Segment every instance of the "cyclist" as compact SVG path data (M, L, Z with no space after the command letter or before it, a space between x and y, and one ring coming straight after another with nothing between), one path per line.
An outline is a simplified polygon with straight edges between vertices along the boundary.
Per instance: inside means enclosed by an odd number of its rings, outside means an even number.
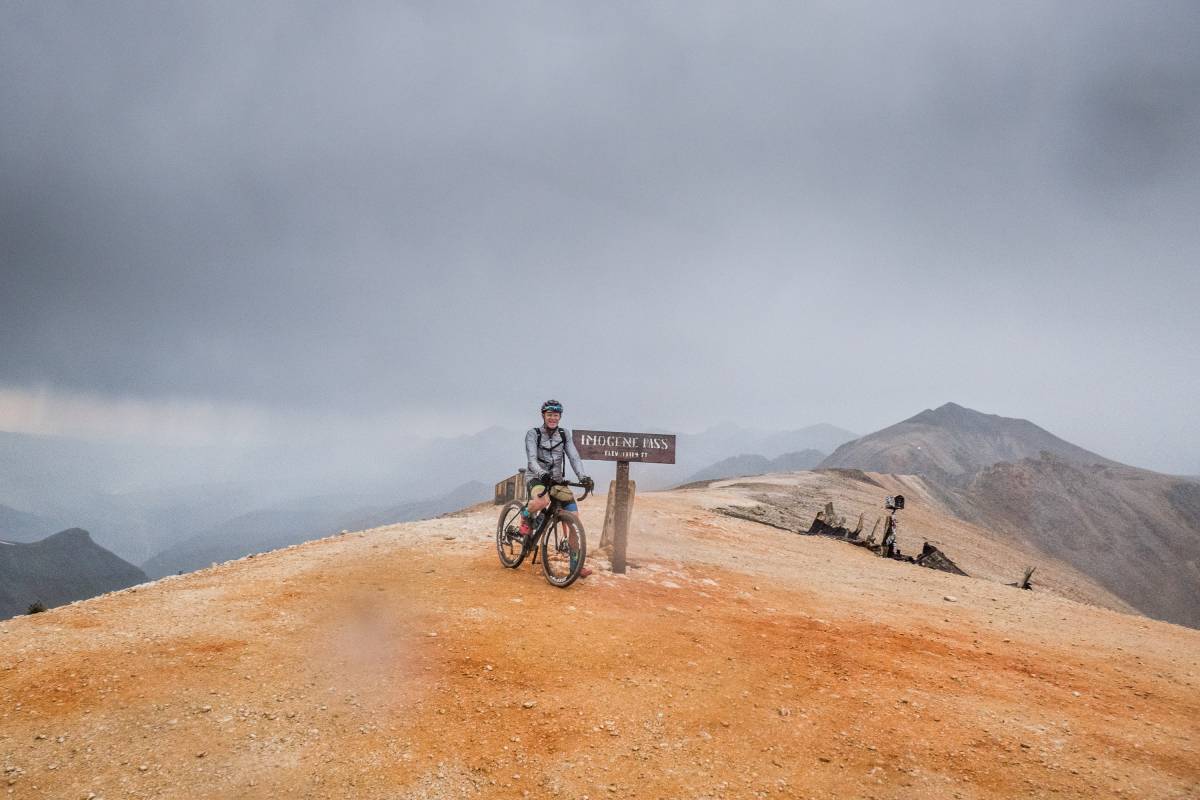
M532 519L549 505L551 496L563 503L564 509L577 513L578 507L568 486L552 486L552 480L565 480L567 459L581 483L590 489L594 481L583 472L582 461L573 443L570 431L559 425L564 406L556 400L547 400L541 407L543 424L528 430L525 440L527 458L528 500L521 512L521 521L518 533L523 537L532 531ZM580 577L591 575L591 569L585 565L580 572Z

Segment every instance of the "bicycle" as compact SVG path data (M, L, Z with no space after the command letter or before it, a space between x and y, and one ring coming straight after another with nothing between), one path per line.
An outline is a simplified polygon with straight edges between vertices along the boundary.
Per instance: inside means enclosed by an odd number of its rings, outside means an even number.
M518 535L521 511L525 504L514 499L502 507L497 526L496 540L498 556L503 566L512 569L518 569L530 552L534 553L533 564L537 563L540 550L542 570L547 582L559 588L567 588L577 579L586 559L586 542L584 529L578 515L562 508L563 503L552 496L549 506L541 513L534 529L523 537ZM554 486L566 486L585 489L578 502L585 500L591 493L593 486L551 479L547 492Z

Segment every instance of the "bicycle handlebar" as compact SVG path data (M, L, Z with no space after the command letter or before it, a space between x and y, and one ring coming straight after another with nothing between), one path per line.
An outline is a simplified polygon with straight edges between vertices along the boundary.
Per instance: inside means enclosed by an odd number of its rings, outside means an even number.
M581 502L589 496L594 488L594 482L589 485L562 480L556 480L551 478L548 482L553 485L557 485L573 487L584 489L584 494L577 501Z

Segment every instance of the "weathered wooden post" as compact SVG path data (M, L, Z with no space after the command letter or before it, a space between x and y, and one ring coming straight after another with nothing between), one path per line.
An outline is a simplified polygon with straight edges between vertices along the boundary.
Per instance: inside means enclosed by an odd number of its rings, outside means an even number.
M616 472L616 496L614 506L615 525L612 564L613 573L622 574L626 573L626 561L629 517L632 509L629 494L629 461L618 461Z
M614 544L616 525L616 516L617 484L615 480L610 482L606 503L604 523L599 546L599 551L606 551L611 558ZM626 527L628 524L629 512L636 501L637 487L636 481L630 480L628 484L628 501L625 506Z
M633 487L630 478L630 462L675 464L676 435L577 430L572 433L575 446L583 460L617 461L617 469L613 489L615 496L611 500L613 541L612 568L614 573L623 574L626 570L628 532L633 500ZM601 545L607 544L602 534ZM606 531L608 523L606 512Z

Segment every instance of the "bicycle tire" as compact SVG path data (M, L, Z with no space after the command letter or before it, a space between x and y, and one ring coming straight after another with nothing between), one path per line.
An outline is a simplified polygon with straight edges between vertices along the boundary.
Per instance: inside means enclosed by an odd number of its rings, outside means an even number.
M507 568L514 569L520 566L528 553L523 543L510 535L508 528L519 525L523 503L512 501L502 507L497 524L496 537L497 554L502 565Z
M564 511L559 511L553 525L544 533L540 542L543 573L548 583L559 588L566 588L577 580L586 560L586 538L582 523L575 513ZM573 552L578 556L573 563L570 557ZM576 546L572 546L570 539L573 533ZM564 563L564 555L567 569L561 569Z

